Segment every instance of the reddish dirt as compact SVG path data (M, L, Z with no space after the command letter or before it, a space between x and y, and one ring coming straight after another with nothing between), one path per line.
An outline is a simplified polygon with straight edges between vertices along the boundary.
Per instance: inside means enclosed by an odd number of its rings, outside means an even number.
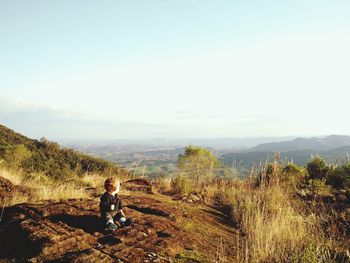
M2 177L0 177L0 202L1 202L5 199L12 196L14 192L17 192L23 195L31 196L32 191L30 188L16 185L12 184L10 181Z
M75 199L58 202L46 201L39 204L21 204L5 208L0 225L0 259L8 259L17 261L44 262L215 262L219 256L218 251L224 251L227 259L234 258L232 247L235 245L236 231L228 222L224 215L211 207L201 204L191 204L172 200L171 197L140 192L133 192L129 195L121 195L124 205L124 211L127 216L133 218L135 222L132 226L121 228L112 233L106 231L99 217L98 198L90 199Z

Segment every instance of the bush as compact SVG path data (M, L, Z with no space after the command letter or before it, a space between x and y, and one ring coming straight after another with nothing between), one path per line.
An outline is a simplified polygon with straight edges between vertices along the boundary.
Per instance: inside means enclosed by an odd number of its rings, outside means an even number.
M325 179L330 169L330 168L321 157L317 156L310 160L307 164L307 169L306 167L309 177L309 179Z
M8 147L5 151L5 156L4 156L8 166L15 169L22 168L22 167L29 158L31 158L32 154L30 150L27 149L23 144L19 144L19 145L12 147Z
M336 168L328 174L327 179L327 183L331 185L335 188L339 189L343 189L350 188L350 164L346 164L346 165L341 166L343 167Z
M174 193L181 194L189 194L191 190L191 185L190 181L188 177L181 175L179 175L172 179L171 183L171 187Z
M281 180L287 185L287 184L295 186L300 185L305 181L305 172L303 168L292 163L288 163L282 170L281 176Z
M283 168L282 172L285 173L301 173L303 172L303 168L293 163L289 163Z

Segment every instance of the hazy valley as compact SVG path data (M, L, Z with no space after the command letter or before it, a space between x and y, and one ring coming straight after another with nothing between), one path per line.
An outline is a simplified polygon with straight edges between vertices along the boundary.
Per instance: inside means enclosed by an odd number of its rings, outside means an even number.
M327 162L341 164L348 161L348 155L350 152L350 136L332 135L331 136L304 138L292 138L288 137L284 138L275 137L267 138L245 138L207 139L171 140L158 139L138 141L106 141L64 142L65 146L81 151L93 156L100 157L120 165L135 174L153 177L163 176L176 172L176 166L179 154L184 153L186 145L196 145L207 148L215 154L227 168L228 174L244 178L248 175L251 169L259 170L261 166L268 162L272 162L276 152L279 152L281 156L281 161L285 163L292 162L298 165L303 166L314 156L318 155L324 158Z

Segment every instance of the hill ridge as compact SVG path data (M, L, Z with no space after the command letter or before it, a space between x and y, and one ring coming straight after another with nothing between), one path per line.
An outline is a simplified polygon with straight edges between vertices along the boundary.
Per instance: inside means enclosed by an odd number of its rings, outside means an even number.
M58 143L49 141L43 138L41 141L35 139L31 139L5 126L0 124L0 160L2 159L11 164L13 157L17 154L15 150L22 146L21 151L27 155L26 159L21 162L19 167L29 173L34 172L42 172L48 175L59 178L73 175L74 174L80 175L87 172L96 173L117 174L128 175L127 171L108 161L82 153L72 149L66 148L62 148Z
M332 135L324 137L315 137L307 138L299 137L293 140L278 142L266 143L260 144L246 151L249 152L262 152L267 151L282 152L286 152L302 150L312 150L321 151L332 150L341 147L346 146L350 146L350 136L344 135Z

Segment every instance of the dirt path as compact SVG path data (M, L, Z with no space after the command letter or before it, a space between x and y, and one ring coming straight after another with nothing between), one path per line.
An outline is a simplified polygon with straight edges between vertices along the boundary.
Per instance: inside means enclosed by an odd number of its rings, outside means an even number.
M98 198L90 199L75 199L58 202L46 201L39 204L20 204L5 209L0 226L0 259L30 260L30 262L217 262L225 258L227 262L231 262L234 257L233 248L237 234L234 228L230 226L223 214L211 207L203 204L190 204L173 200L168 196L152 194L141 192L134 192L129 195L121 195L126 215L133 218L135 222L133 226L119 229L112 234L108 234L99 220Z

